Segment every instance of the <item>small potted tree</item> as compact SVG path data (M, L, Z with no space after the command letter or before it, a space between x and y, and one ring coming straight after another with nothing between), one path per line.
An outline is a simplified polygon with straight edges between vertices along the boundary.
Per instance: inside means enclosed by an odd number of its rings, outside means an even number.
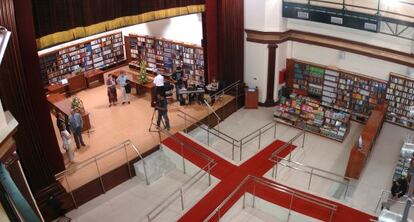
M147 66L145 60L142 60L140 64L139 82L140 84L144 84L148 82L147 69L146 71Z

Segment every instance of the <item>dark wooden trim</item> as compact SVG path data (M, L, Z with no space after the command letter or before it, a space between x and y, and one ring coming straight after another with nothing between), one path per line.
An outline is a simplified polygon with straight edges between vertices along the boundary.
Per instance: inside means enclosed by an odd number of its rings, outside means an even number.
M278 47L278 45L276 44L269 44L268 47L268 68L267 73L268 71L267 81L266 100L265 99L264 105L268 107L274 106L275 102L273 97L274 97L275 74L276 52Z
M293 41L325 47L336 49L353 53L375 58L403 65L414 67L414 53L407 53L387 48L368 44L346 39L329 36L301 31L291 30L284 32L265 32L254 30L246 29L247 36L246 41L264 44L279 44L288 41ZM339 41L345 44L351 44L357 47L364 47L369 48L375 50L379 50L383 52L388 56L383 55L380 53L371 53L366 51L360 50L355 49L338 44L330 44L323 42L319 42L314 40L310 40L298 37L301 35L319 38L324 40ZM396 58L389 55L393 54L397 56L412 58L413 60L409 61L405 58Z

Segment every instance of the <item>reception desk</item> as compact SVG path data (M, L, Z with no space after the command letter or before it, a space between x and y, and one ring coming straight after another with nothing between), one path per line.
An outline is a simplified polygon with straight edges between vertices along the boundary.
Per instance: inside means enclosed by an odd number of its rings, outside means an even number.
M67 120L69 116L71 111L71 101L62 94L49 94L47 97L48 102L51 110L55 115L60 112L64 115ZM82 115L83 125L82 131L86 131L90 129L91 127L89 116L89 112L85 112L80 115Z
M368 120L361 133L361 138L362 144L357 140L351 151L349 158L345 176L356 179L360 177L369 155L382 128L383 123L385 118L385 115L387 111L387 104L376 105L376 108L372 111L371 115Z

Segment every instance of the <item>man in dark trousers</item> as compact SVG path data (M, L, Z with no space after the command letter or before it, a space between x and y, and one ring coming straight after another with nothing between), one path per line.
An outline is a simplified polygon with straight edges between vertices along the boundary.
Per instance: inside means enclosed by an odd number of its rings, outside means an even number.
M170 130L169 120L167 112L168 112L167 105L168 104L166 98L163 96L159 94L157 96L157 104L156 108L158 111L157 126L159 129L161 120L163 118L165 122L165 126L167 130Z
M81 131L82 131L83 126L83 122L81 114L73 110L72 109L71 114L69 117L69 121L74 137L77 148L80 149L80 145L85 146L85 144L83 140Z

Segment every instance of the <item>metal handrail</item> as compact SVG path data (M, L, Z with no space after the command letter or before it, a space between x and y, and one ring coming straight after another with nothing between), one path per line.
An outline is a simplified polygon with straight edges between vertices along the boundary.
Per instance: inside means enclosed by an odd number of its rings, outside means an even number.
M245 144L251 141L257 137L258 136L253 137L248 140L244 142L242 141L244 140L252 135L256 133L264 133L273 128L277 123L277 122L273 120L273 121L270 122L263 126L240 139L240 142L241 140L242 144ZM273 126L263 131L261 130L267 127L268 126L271 125Z
M130 145L135 152L143 163L144 174L146 183L149 186L149 182L146 167L146 163L144 158L133 142L129 139L125 141L106 150L97 154L92 157L80 162L76 165L76 169L70 168L66 169L63 171L55 174L55 179L58 180L64 179L66 183L68 191L70 194L73 202L76 208L78 207L76 200L73 194L73 190L71 188L67 177L68 175L80 170L89 165L95 163L98 173L98 177L100 181L101 189L102 187L103 192L106 192L101 173L98 163L98 161L108 156L113 153L124 149L125 151L126 162L128 166L128 171L131 179L132 176L129 156L128 158L127 146Z
M211 95L211 97L215 97L215 98L221 94L225 94L223 93L227 92L234 87L238 86L241 82L241 80L237 80L237 81L233 83L221 90L216 92L215 93Z
M405 14L399 13L381 9L381 4L379 4L380 0L377 0L377 3L375 8L373 7L368 7L352 4L347 4L346 1L342 3L337 2L333 2L325 0L309 0L308 3L308 4L312 5L312 2L317 2L329 4L343 6L341 7L345 9L348 7L358 8L360 9L371 10L376 13L380 12L387 13L399 16L405 17L409 19L414 19L414 16L412 16ZM400 3L409 5L413 5L413 3L406 2L402 1L397 1ZM347 10L345 11L356 12L352 10L351 10ZM284 0L284 2L289 2L291 1Z
M146 162L145 161L140 152L133 143L130 139L128 139L121 143L112 147L89 158L76 164L76 171L77 171L83 168L83 167L95 162L117 151L121 150L124 146L128 145L132 146L134 150L143 161L144 164ZM64 176L69 172L73 175L73 170L74 169L70 168L69 169L65 169L65 170L54 175L57 180L62 178Z
M279 160L289 161L287 162L291 163L307 168L325 173L338 177L342 178L346 180L352 180L352 178L338 174L325 170L315 167L307 165L291 160L287 159L283 157L277 156L277 160L272 159L268 159L271 161L276 163L280 163Z
M152 221L170 206L173 202L179 198L181 198L181 207L183 211L185 209L184 202L184 193L189 189L205 175L208 174L208 181L209 187L211 184L211 169L216 165L216 161L205 154L198 150L192 145L184 141L182 141L174 135L172 135L168 130L159 129L158 132L161 142L161 134L163 133L181 145L181 154L183 163L183 167L184 175L186 172L186 168L183 150L185 145L185 147L190 149L194 152L198 154L203 158L207 160L207 163L183 184L182 186L172 193L150 211L146 216L147 221ZM201 174L201 176L195 180L193 179ZM156 211L155 215L151 215L155 213ZM154 123L150 123L154 125Z
M377 212L380 205L382 201L383 199L384 201L384 194L389 194L387 195L391 194L391 192L387 190L381 190L381 194L377 203L375 210L375 212ZM392 201L392 202L404 205L407 203L404 201L395 200L391 198L387 197L386 199L387 203L388 201ZM404 195L403 197L408 198L408 195ZM411 207L414 207L414 204L412 204Z
M248 182L252 182L259 183L268 187L275 190L291 195L291 201L289 211L291 211L292 207L293 197L296 197L314 204L322 207L326 208L331 211L330 220L331 221L334 213L337 209L337 205L316 198L312 196L306 194L300 193L288 187L255 176L249 175L235 188L227 198L222 201L220 205L215 208L209 215L206 219L202 221L206 222L210 221L217 213L218 215L218 221L221 218L220 211L229 201L229 200L233 199L234 195L240 191ZM255 197L255 191L253 191L253 196ZM253 208L255 205L253 201ZM255 201L255 198L252 199ZM245 190L244 196L246 192ZM243 205L244 208L244 202Z
M214 161L212 167L209 162L208 164L207 164L184 183L181 187L177 189L167 197L160 203L149 212L145 217L148 221L152 221L170 206L173 202L179 198L181 199L181 209L183 210L185 209L184 204L184 196L185 192L189 189L202 178L208 173L211 173L207 170L212 170L210 169L216 165ZM201 174L200 178L198 175ZM199 177L196 179L194 178ZM155 214L153 213L156 212ZM150 215L153 214L155 215Z
M202 127L203 124L198 124L202 121L186 113L181 110L179 110L177 111L185 115L183 116L178 114L177 116L181 118L185 119L185 121L189 121L190 120L186 119L188 117L195 120L190 122L194 125L197 125L198 127ZM221 132L214 128L208 128L208 130L212 131L216 131L219 135L223 135L229 139L233 140L238 142L238 140L232 137L225 133ZM207 129L202 128L205 130Z

